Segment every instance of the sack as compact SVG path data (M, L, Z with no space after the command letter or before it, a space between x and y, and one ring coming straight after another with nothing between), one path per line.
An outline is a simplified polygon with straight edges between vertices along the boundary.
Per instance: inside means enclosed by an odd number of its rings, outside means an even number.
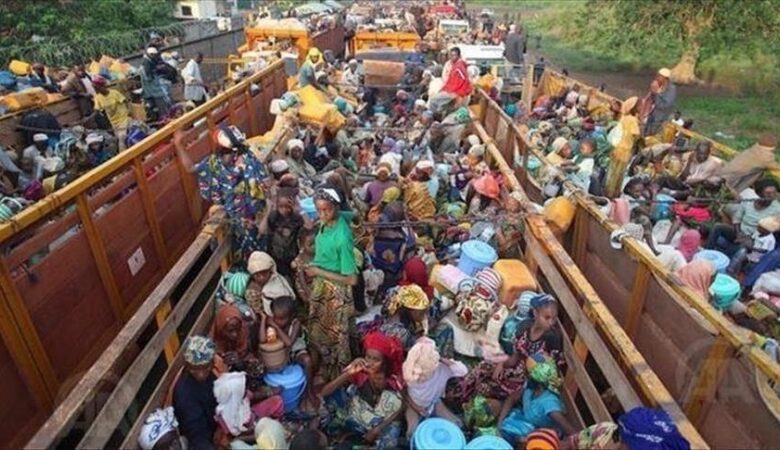
M608 133L607 140L613 148L617 147L623 139L623 131L622 127L620 123L616 124Z
M458 304L455 311L459 321L463 328L469 331L478 331L484 329L490 317L491 311L491 302L478 295L472 291L466 291L459 294L456 298Z
M0 71L0 86L1 86L9 90L14 90L16 86L17 82L16 78L11 72L5 71Z

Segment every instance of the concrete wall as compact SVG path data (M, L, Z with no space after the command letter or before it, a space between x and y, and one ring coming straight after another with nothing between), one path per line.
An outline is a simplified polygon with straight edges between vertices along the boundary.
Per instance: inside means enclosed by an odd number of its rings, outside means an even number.
M195 56L198 52L202 52L205 58L209 58L226 59L229 54L237 54L236 49L244 43L245 39L243 29L225 32L211 36L182 43L181 44L161 49L161 52L172 51L178 51L184 62ZM212 82L224 78L227 72L227 64L211 64L203 63L201 66L201 73L204 79L208 82ZM124 58L126 61L135 66L141 63L142 54L138 53Z

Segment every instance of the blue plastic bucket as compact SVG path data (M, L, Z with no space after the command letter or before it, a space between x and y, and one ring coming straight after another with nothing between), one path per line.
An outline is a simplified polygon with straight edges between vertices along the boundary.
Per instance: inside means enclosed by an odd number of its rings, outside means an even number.
M513 446L503 438L492 435L483 435L474 439L466 445L465 450L513 450Z
M293 364L286 367L280 371L266 374L264 378L266 384L272 387L281 387L283 390L281 394L283 399L285 412L289 413L297 409L298 405L306 387L306 379L304 371L300 365Z
M460 270L469 276L474 276L480 270L490 266L497 261L498 256L494 248L479 240L470 240L462 244L458 267Z
M312 221L318 219L318 214L316 208L314 199L311 197L306 197L298 201L301 208L302 213L306 214Z
M718 273L724 273L729 265L730 261L729 257L721 252L714 250L704 249L695 254L693 258L695 260L704 260L708 261L712 263Z
M710 287L709 290L712 296L713 305L718 309L722 311L730 308L734 301L738 299L741 293L741 287L739 281L728 275L722 274L717 274L713 283Z
M453 423L440 418L430 418L421 422L417 427L412 438L411 446L412 450L438 450L442 449L455 450L463 450L466 444L466 439L462 431Z
M657 221L658 220L667 219L671 217L672 213L671 209L673 204L676 200L672 197L668 195L662 194L658 194L656 197L655 211L654 209L653 219Z

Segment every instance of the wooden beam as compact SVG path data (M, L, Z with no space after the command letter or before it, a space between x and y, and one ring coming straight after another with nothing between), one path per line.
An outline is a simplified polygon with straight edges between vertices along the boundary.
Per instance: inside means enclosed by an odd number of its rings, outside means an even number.
M571 252L572 258L578 267L584 267L587 259L587 247L589 232L589 219L586 212L577 205L576 216L575 214L572 248Z
M562 333L564 352L568 366L568 371L566 375L567 381L574 380L576 385L582 393L584 399L592 415L596 422L612 421L611 415L593 382L584 365L583 361L571 341L566 332ZM573 398L576 398L577 390L573 390L565 389L571 394ZM562 329L559 321L559 327Z
M249 119L249 129L247 132L249 136L254 136L259 134L259 125L256 121L256 111L253 105L253 98L251 94L251 86L247 85L244 94L244 99L247 112Z
M214 275L220 271L219 267L224 255L228 253L230 247L229 242L223 242L212 255L185 292L164 324L154 335L139 355L124 374L91 425L78 446L80 448L104 448L114 431L120 426L124 416L149 372L153 367L168 339L177 329L188 314L198 298L202 295Z
M133 169L147 222L149 226L157 256L163 270L167 272L171 265L168 256L156 211L147 179L140 158L133 159Z
M534 75L534 64L525 64L526 71L523 83L522 100L527 111L532 111L534 93L535 91L533 83Z
M81 194L76 197L76 203L78 214L82 224L93 258L104 288L107 294L111 308L118 323L123 324L126 320L122 298L108 258L104 243L92 219L92 212L90 207L86 198L86 194Z
M721 334L714 341L701 367L697 372L695 380L685 403L685 412L694 425L700 426L703 422L716 395L718 387L726 372L728 365L736 353L735 349Z
M640 261L636 272L634 282L629 300L629 308L625 323L624 328L628 336L633 340L636 336L641 315L643 311L647 296L647 290L651 277L651 273L644 264Z
M71 428L81 413L85 404L93 398L105 381L112 376L112 369L122 357L125 350L131 346L145 330L162 303L169 298L172 291L191 269L202 253L210 248L216 226L208 225L189 247L160 283L122 329L109 346L87 372L62 403L58 405L47 422L39 430L25 447L32 448L51 448L56 446L59 441Z
M177 130L174 134L172 142L173 142L176 157L174 159L181 182L184 193L187 201L187 205L193 224L200 224L203 215L202 208L201 198L195 185L194 174L194 168L185 167L185 161L191 162L191 158L187 157L187 151L183 142L183 131ZM207 139L212 139L208 136Z

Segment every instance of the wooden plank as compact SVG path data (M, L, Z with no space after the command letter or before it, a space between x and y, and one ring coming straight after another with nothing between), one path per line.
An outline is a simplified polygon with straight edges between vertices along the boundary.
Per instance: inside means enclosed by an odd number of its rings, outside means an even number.
M35 234L26 238L16 247L12 249L10 253L6 258L7 267L12 270L27 262L33 254L38 253L42 249L49 246L55 240L66 233L70 229L79 223L78 215L75 212L71 211L62 215L58 220L40 225L37 230L29 230Z
M612 421L612 417L586 369L583 362L569 337L566 333L562 333L564 352L568 366L568 371L565 378L575 380L591 413L596 422ZM565 389L575 398L577 391Z
M644 264L640 263L634 279L634 283L629 301L629 309L624 327L627 334L632 340L635 337L636 331L639 324L639 320L643 310L647 296L647 292L648 286L651 276L650 272Z
M80 448L103 448L119 425L147 375L153 366L168 339L176 330L213 277L219 271L221 260L229 253L230 245L227 240L221 244L203 267L185 292L164 324L155 334L121 378L116 388L107 399L105 406L98 414L78 446Z
M169 366L162 378L158 381L152 394L137 417L131 429L127 434L123 443L119 448L135 448L137 444L137 439L146 418L153 411L158 408L163 407L165 398L176 376L184 365L183 352L177 351L174 358L169 362ZM214 303L214 297L212 296L204 307L200 315L191 329L187 334L185 338L195 335L203 335L208 334L213 319Z
M148 298L117 335L109 347L101 356L63 402L55 410L50 418L26 445L31 448L52 448L72 426L80 414L83 406L97 391L125 350L135 342L154 316L155 312L189 271L202 253L209 248L212 241L213 227L206 227L203 233L199 235Z
M584 267L586 262L587 252L588 234L589 220L587 214L581 208L577 207L574 223L574 228L571 254L572 258L579 267Z
M731 359L735 354L735 349L722 335L717 338L711 347L703 364L696 377L696 381L692 385L692 389L685 402L685 411L690 420L697 426L701 424L715 398L715 395Z
M175 356L178 351L180 346L180 342L177 334L173 333L166 342L164 348L166 360L169 364L174 360ZM158 328L163 326L166 320L170 315L172 308L170 300L166 300L160 307L156 313L155 318Z
M148 182L145 175L142 164L138 157L133 162L133 169L147 221L150 229L157 255L164 272L170 268L171 263L168 256L153 201Z
M111 266L104 245L92 219L92 212L84 194L82 194L76 197L77 210L83 226L85 234L104 288L107 294L116 319L120 323L125 323L125 318L123 312L123 302L120 292L113 274L111 271Z

